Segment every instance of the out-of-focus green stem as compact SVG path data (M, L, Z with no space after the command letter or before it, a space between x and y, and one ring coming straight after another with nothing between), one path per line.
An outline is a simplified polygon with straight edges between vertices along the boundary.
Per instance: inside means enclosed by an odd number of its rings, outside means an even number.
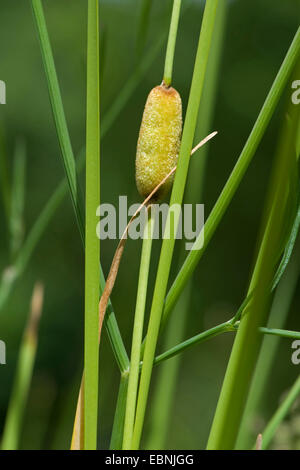
M262 341L262 337L257 329L264 326L267 320L270 300L270 286L276 270L276 265L281 254L285 219L290 210L288 192L293 190L292 184L295 161L294 142L292 138L294 134L294 127L285 122L284 131L281 136L272 174L265 210L261 242L248 292L253 292L253 296L243 313L233 347L225 376L208 442L207 448L215 450L222 449L234 449L252 377L258 357Z
M300 374L290 390L288 394L271 419L265 428L262 434L262 448L263 450L267 449L271 442L278 427L281 423L283 421L295 400L299 397L300 393Z
M272 372L273 363L275 359L275 355L279 345L280 338L265 337L264 339L252 382L236 446L237 449L250 449L256 436L255 425L256 418L262 413L263 401L266 396L268 388L269 378ZM277 329L283 328L287 318L296 287L300 272L300 243L299 239L291 259L288 264L288 258L283 262L282 260L283 268L287 265L287 268L276 290L268 323L269 328L276 327L276 330L273 329L273 335L281 331ZM287 133L286 138L296 139L298 134L297 127L297 120L300 125L300 108L293 105L288 94L288 113L283 118L284 120L289 119L291 123L294 121L295 129L294 134ZM290 241L288 246L284 251L292 253L299 228L299 208L291 234L294 242ZM293 77L297 77L300 71L300 63L297 64L290 81L293 81ZM286 337L290 332L283 332ZM281 150L285 151L285 147Z
M154 218L151 207L147 223L145 225L141 258L138 286L132 341L131 357L130 362L129 377L124 429L123 448L125 450L130 450L131 446L136 408L136 402L139 374L139 367L141 352L141 346L144 322L144 317L147 293L149 271L151 258L152 239L154 224Z
M190 252L170 289L166 298L164 311L162 325L166 322L178 298L201 258L221 220L237 189L251 161L267 127L282 93L285 88L288 79L299 57L300 45L300 27L299 27L265 101L249 137L236 164L203 228L205 234L203 247L197 248L202 239L202 233L199 234L194 245L195 249Z
M36 354L38 334L38 327L43 305L43 286L38 283L35 286L32 297L30 314L20 347L18 362L9 404L4 429L2 441L2 450L17 450L19 445L19 440L22 427L23 418L26 407Z

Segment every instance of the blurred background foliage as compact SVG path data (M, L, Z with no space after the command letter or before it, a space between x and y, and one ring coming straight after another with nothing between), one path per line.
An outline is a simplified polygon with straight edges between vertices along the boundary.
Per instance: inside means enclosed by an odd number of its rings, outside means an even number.
M37 357L21 441L21 448L65 448L69 445L82 364L83 342L83 252L69 197L66 197L37 247L30 263L1 312L0 319L0 338L7 343L7 364L0 367L0 431L1 435L15 370L18 351L35 281L40 279L45 285L45 302L40 331ZM206 216L210 212L245 142L292 39L299 22L300 2L296 0L238 0L229 2L225 36L212 130L219 130L219 135L210 146L203 199ZM25 234L32 225L63 175L63 171L30 4L27 0L0 0L0 78L7 84L7 104L0 107L1 154L7 156L8 174L12 173L12 160L17 139L21 137L26 141L27 156L25 210ZM283 99L245 177L193 278L194 291L185 338L229 318L243 299L249 278L266 187L282 115ZM204 448L232 344L232 335L228 334L211 340L183 354L167 444L168 448ZM74 152L78 153L85 141L86 0L44 0L44 6ZM134 93L103 140L101 148L102 202L117 204L119 195L128 195L128 205L139 201L134 178L135 149L144 103L151 88L161 82L165 47L163 47ZM140 0L100 0L103 70L101 97L102 117L108 110L135 67L135 45ZM181 95L186 108L198 34L201 22L203 1L192 1L180 21L174 68L174 85ZM116 314L128 349L130 345L139 261L140 241L129 240L112 298ZM100 448L108 445L119 380L119 374L105 334L100 353ZM292 383L299 371L291 362L291 342L282 338L271 378L266 391L262 420L268 419L278 404L280 397ZM146 49L152 46L168 28L171 4L169 0L153 0ZM3 206L1 204L0 259L1 272L9 265L9 234ZM117 241L102 241L101 255L104 272L108 272ZM288 329L299 329L299 288L289 314ZM153 254L151 287L153 283L159 245L156 240ZM276 446L286 445L286 431L282 443L277 436ZM171 281L177 272L174 261ZM297 438L288 443L292 447Z

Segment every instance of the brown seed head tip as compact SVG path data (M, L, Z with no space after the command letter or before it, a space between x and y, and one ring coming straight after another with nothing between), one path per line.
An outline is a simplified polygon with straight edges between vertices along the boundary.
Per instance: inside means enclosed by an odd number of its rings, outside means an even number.
M167 88L163 85L159 85L151 90L147 99L142 120L137 147L136 162L136 181L138 190L142 197L147 197L153 190L166 176L176 165L179 151L182 128L182 107L180 95L175 89L171 87ZM171 176L159 190L155 198L157 200L162 199L168 192L172 184L173 179Z

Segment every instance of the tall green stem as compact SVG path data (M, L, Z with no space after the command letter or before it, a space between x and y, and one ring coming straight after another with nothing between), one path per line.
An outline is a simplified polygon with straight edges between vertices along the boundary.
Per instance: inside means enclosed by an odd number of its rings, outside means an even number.
M263 413L263 404L268 392L268 385L280 339L279 337L275 338L265 337L262 346L252 382L236 446L237 449L245 449L250 448L255 438L255 425L256 417ZM300 240L298 240L295 251L277 288L274 298L268 324L270 327L283 328L289 313L290 307L296 288L300 272ZM281 137L286 141L291 138L293 147L298 133L297 128L297 120L300 125L300 110L299 106L295 106L290 99L290 95L288 92L287 101L287 109L285 114L283 120L289 119L291 123L295 123L295 128L294 133L288 132ZM292 230L294 240L296 239L299 227L299 209L295 219ZM291 77L291 82L299 76L300 70L300 62L299 60ZM294 244L289 242L284 252L293 251ZM294 197L297 198L298 191L296 187ZM284 124L282 134L287 129ZM285 146L280 151L286 152ZM299 159L299 154L295 156ZM284 265L288 260L285 262L281 261Z
M178 164L171 196L170 206L181 205L182 201L188 169L190 155L192 147L198 112L203 86L206 68L211 42L212 33L214 25L216 11L218 0L213 0L206 3L202 24L199 40L191 88L179 155ZM175 241L175 236L178 224L179 216L178 212L174 215L173 232L169 238L164 238L162 246L154 291L147 336L138 398L135 424L134 429L132 448L135 449L139 448L147 402L155 352L158 336L165 295L167 287ZM170 223L171 217L169 211L167 223L167 227L172 225Z
M202 233L199 234L194 246L195 249L190 252L169 291L166 299L163 320L163 324L166 321L178 298L195 269L210 241L235 193L248 167L262 138L271 118L288 79L295 65L299 55L300 45L300 27L297 32L277 75L249 137L235 166L203 228L205 234L203 247L197 249L200 240L202 240Z
M262 448L263 450L267 449L272 440L273 437L278 427L283 420L286 416L291 407L295 400L299 397L300 393L300 375L299 375L290 390L288 394L271 419L264 430L262 434Z
M170 86L172 81L173 64L177 34L180 12L181 4L181 0L173 0L173 5L172 14L169 33L167 48L165 60L164 73L163 80L166 86Z
M96 229L97 223L96 212L100 202L100 107L99 84L99 23L98 0L88 0L88 34L87 57L87 108L86 143L86 221L85 244L86 248L85 265L85 334L84 357L85 376L84 397L84 449L89 450L95 450L97 445L98 388L98 347L99 315L98 311L100 274L100 241L96 235Z
M179 356L168 364L162 365L157 378L150 420L150 432L148 432L147 449L163 449L167 438L172 407L176 398L177 382L181 360ZM219 75L219 66L223 42L226 11L226 1L222 0L219 3L216 15L215 27L213 33L211 50L208 61L203 92L200 104L194 141L194 146L210 132L215 104L217 86ZM186 287L174 310L173 316L166 332L165 349L170 348L184 339L185 328L189 315L189 309L194 284L190 282ZM196 158L191 159L188 179L184 199L186 203L195 204L201 201L204 186L206 162L209 148L209 144L201 148ZM178 267L180 267L186 255L185 244L181 242Z
M67 177L70 190L71 199L73 204L78 224L80 228L81 236L83 236L83 222L84 218L82 213L81 194L80 188L77 181L76 167L73 152L62 101L52 50L41 0L31 0L34 17L39 39L42 55L49 91L49 95L55 124L59 142L63 159L63 163Z
M136 408L136 401L138 385L140 359L141 353L141 345L143 332L145 308L147 292L149 270L151 257L152 239L154 223L153 213L150 208L148 220L145 226L140 267L136 305L133 333L129 377L124 429L123 449L130 450L131 446Z
M121 450L122 448L123 435L125 414L126 403L128 384L128 380L129 372L128 371L121 373L120 382L117 401L114 418L113 426L110 444L110 450Z
M253 297L243 312L224 380L208 442L207 449L233 449L239 429L244 408L253 372L258 358L262 337L259 333L258 328L265 325L267 318L270 301L269 287L273 278L280 253L286 213L290 210L287 190L291 191L292 171L294 170L295 158L294 146L290 139L283 138L280 142L279 149L274 166L266 208L267 217L264 223L264 229L263 236L249 288L248 293L253 292ZM287 123L288 131L291 135L294 129Z
M254 378L253 378L242 423L241 428L236 447L238 449L246 449L251 447L251 443L255 439L254 432L254 424L255 418L262 412L262 405L268 391L268 385L270 376L276 353L278 349L280 341L280 337L267 337L265 336L256 368ZM300 274L300 253L299 246L290 262L284 275L276 291L268 324L271 329L271 327L282 328L287 318Z
M43 304L44 289L42 285L37 283L34 288L31 303L30 313L24 333L20 348L16 371L5 423L2 440L2 450L17 450L19 446L19 441L22 429L22 425L32 378L33 371L36 354L38 338L38 330Z

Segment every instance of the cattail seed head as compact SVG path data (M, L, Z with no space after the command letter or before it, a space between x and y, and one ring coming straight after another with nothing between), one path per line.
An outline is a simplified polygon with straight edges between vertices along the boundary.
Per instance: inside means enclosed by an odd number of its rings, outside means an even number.
M161 85L152 89L148 96L143 115L137 147L136 160L136 182L138 191L143 198L147 197L151 192L176 165L179 151L182 128L182 107L180 95L174 88ZM155 195L156 200L163 198L172 186L173 176L171 176L161 187Z

